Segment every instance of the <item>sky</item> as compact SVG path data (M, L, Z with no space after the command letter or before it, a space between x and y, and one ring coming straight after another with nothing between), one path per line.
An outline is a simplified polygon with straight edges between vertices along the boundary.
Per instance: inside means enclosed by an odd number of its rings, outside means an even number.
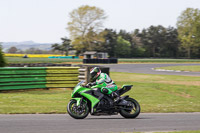
M200 9L200 0L0 0L0 42L13 42L32 41L40 43L61 43L61 37L69 37L69 33L66 29L67 27L67 23L70 21L69 14L72 10L76 9L83 5L95 6L103 9L108 17L104 23L104 28L111 28L117 31L121 29L131 32L135 29L140 29L147 28L152 25L156 26L161 25L165 27L171 26L176 27L177 18L187 7Z

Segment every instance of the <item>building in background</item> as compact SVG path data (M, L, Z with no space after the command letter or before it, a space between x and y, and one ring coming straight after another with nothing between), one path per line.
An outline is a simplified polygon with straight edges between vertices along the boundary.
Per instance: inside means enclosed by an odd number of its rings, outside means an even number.
M84 55L84 59L107 59L108 57L108 53L104 52L88 51L87 51L82 55Z

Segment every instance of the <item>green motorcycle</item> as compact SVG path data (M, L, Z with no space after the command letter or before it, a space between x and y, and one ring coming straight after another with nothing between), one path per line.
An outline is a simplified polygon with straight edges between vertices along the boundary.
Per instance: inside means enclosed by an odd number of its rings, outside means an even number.
M89 112L92 115L98 115L96 116L103 115L117 115L119 112L123 117L128 118L136 118L140 113L140 106L138 102L134 99L129 97L129 96L121 96L119 102L115 103L111 96L101 93L100 88L103 86L99 85L93 86L91 88L87 88L87 87L83 85L85 81L80 81L76 86L73 91L71 95L72 99L70 101L67 106L67 110L70 116L76 119L83 119L88 116ZM124 86L120 89L116 91L120 96L131 89L132 85L122 85Z

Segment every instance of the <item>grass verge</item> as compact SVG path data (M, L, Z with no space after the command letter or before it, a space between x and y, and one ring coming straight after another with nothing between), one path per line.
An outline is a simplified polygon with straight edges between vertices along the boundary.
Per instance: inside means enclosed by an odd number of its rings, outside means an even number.
M170 70L179 71L187 71L196 72L200 72L200 66L171 66L167 67L160 67L155 69L159 69Z
M161 132L150 132L153 133L200 133L200 130L195 130L193 131L175 131ZM151 133L149 132L131 132L134 133ZM132 133L130 132L119 132L122 133Z
M195 131L178 131L166 132L153 132L156 133L200 133L200 130L195 130L197 131L193 130Z
M200 96L199 98L200 90L200 77L182 76L161 75L139 74L127 73L111 72L111 77L116 83L119 87L125 84L133 84L134 86L132 90L126 93L137 100L140 104L143 112L200 112ZM66 113L66 105L70 99L70 95L72 91L71 89L61 89L39 90L36 89L34 90L18 91L0 92L0 113L3 114L29 113Z
M66 113L66 106L70 98L71 89L52 89L48 90L40 89L34 89L34 90L14 91L5 92L0 94L0 113L3 114L28 114L47 113Z
M200 63L200 59L153 59L149 58L135 59L122 59L122 58L117 61L120 63Z

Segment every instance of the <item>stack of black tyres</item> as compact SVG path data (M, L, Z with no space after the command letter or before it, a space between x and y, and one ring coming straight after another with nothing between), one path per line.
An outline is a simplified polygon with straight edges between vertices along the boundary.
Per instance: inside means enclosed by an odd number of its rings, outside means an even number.
M83 59L83 63L86 64L117 64L118 63L118 59L116 58L111 58L107 59Z

